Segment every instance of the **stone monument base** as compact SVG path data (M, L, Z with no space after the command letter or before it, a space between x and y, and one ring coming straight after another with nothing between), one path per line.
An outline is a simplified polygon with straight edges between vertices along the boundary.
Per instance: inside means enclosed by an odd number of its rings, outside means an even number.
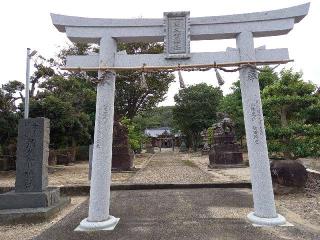
M12 221L16 222L33 221L39 221L47 218L56 213L71 202L69 197L60 197L60 192L59 188L49 188L41 192L19 192L11 191L0 195L0 222L5 222Z
M101 230L110 231L114 230L120 219L121 218L115 218L115 217L110 215L108 219L104 221L100 222L91 222L87 220L87 218L81 221L80 224L74 231L88 231L86 232L93 231L97 231Z
M31 208L48 207L55 204L59 202L60 196L60 192L59 188L48 188L48 189L41 192L19 192L11 191L0 195L0 209L10 209Z
M134 165L133 161L134 159L134 155L133 151L129 152L129 151L126 153L116 153L112 155L112 170L116 170L129 171L134 170Z
M248 214L247 217L251 222L257 226L278 226L285 225L287 222L285 218L281 215L279 214L278 213L276 217L272 218L267 218L259 217L254 214L254 212L252 212Z

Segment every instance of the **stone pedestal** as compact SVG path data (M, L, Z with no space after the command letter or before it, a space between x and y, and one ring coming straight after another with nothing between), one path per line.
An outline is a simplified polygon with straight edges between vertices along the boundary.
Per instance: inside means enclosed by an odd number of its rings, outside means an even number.
M179 152L188 152L188 149L186 145L185 137L183 135L181 138L181 142L179 150Z
M242 152L241 152L239 144L237 144L235 140L235 136L233 132L223 132L223 133L214 135L214 144L209 154L209 160L210 162L209 167L213 167L212 168L216 167L220 165L232 165L241 164L243 163L243 159Z
M208 143L205 143L201 151L201 154L204 155L208 155L210 151L210 147L209 147Z
M155 152L154 148L150 142L149 141L146 145L146 153L149 153L154 154Z
M59 203L60 199L60 190L57 188L49 188L40 192L20 192L12 191L5 193L0 196L1 205L1 209L10 209L33 208L41 208L50 206Z
M132 170L134 167L133 163L134 155L134 154L130 147L128 139L128 133L126 127L122 125L119 122L115 121L113 128L113 135L112 156L112 169L119 170ZM93 146L94 145L90 145L89 148L89 181L91 178L92 166Z
M48 188L48 172L47 168L48 164L49 144L49 134L50 130L49 125L49 120L44 118L36 118L34 119L23 119L19 121L18 134L17 156L16 165L16 177L15 190L4 194L0 194L0 221L4 220L5 222L8 217L12 220L28 219L28 217L34 217L36 214L39 218L49 216L54 210L54 208L59 208L67 203L71 199L60 199L60 192L58 188ZM31 208L33 211L29 212Z
M127 128L117 121L115 121L113 128L113 136L112 157L112 168L118 170L132 170L134 166L133 165L134 154L130 146L128 139L128 132Z

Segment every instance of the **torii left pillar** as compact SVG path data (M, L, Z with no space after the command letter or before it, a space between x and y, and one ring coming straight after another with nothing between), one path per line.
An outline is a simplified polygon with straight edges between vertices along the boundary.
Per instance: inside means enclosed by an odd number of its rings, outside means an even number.
M115 77L115 72L105 72L99 71L98 76L100 80L97 87L96 115L95 120L94 140L92 166L92 171L90 187L89 209L88 218L82 220L79 226L74 231L86 231L109 230L113 230L120 219L114 217L109 214L110 198L111 173L112 157L113 122L114 116ZM99 63L100 67L110 66L114 66L114 56L117 46L115 40L109 37L103 37L100 41L100 59Z

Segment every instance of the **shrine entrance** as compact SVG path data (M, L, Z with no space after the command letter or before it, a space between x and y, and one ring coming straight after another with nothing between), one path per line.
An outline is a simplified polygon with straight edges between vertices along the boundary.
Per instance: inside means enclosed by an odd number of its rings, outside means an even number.
M281 225L286 222L285 218L276 212L269 162L263 115L262 110L257 70L260 65L284 64L291 61L287 49L268 49L264 47L254 48L254 38L283 35L291 31L296 23L300 22L308 13L309 3L294 7L264 12L208 17L190 18L189 12L172 12L164 13L164 19L103 19L75 17L51 14L53 23L60 32L65 32L68 38L74 42L95 43L100 45L100 53L96 55L78 56L68 56L65 70L76 71L98 71L96 113L92 172L88 218L84 219L76 230L81 231L104 230L113 230L119 219L109 215L111 172L113 121L114 113L114 100L116 71L121 70L139 70L143 73L153 71L164 71L168 72L210 69L219 69L227 71L229 67L234 67L229 71L239 71L248 151L249 158L254 206L254 212L248 214L249 220L256 224L263 225ZM117 42L164 42L165 50L164 54L152 54L130 55L123 53L117 53ZM203 40L228 39L236 39L237 48L228 48L223 52L214 52L194 53L190 52L190 41Z

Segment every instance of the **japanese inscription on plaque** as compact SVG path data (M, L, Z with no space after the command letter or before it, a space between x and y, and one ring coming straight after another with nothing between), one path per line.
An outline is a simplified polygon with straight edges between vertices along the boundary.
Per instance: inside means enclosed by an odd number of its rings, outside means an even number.
M164 14L165 24L165 46L166 58L190 58L190 27L189 12L169 12Z
M49 133L50 131L49 120L44 118L30 118L28 119L22 119L19 121L18 134L17 154L16 169L16 181L15 188L16 192L40 192L46 189L48 180L47 175L47 165L49 149Z

